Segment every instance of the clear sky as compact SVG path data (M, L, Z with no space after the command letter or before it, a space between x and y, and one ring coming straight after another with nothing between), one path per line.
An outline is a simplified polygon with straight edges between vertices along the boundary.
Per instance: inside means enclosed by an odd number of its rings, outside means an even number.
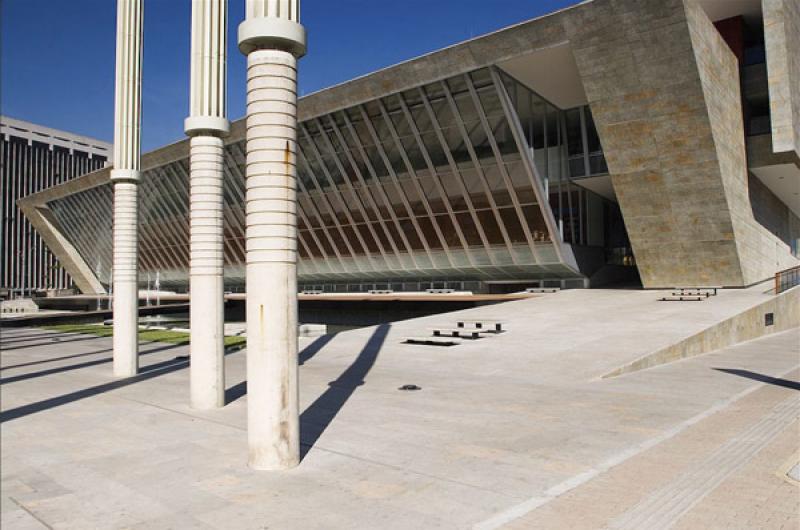
M113 141L113 97L116 0L0 0L0 112L9 116L107 141ZM304 95L370 72L576 3L579 0L303 0L301 18L309 34L309 51L300 64L300 95ZM188 110L190 23L191 0L145 0L145 27L143 73L143 150L147 151L183 138L183 122ZM236 28L244 16L244 0L229 0L229 119L238 119L245 114L245 60L236 47Z

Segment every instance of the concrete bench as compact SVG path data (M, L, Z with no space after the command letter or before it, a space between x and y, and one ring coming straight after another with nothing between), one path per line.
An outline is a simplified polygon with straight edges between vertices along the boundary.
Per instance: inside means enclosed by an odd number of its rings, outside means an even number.
M704 295L702 296L673 296L663 297L658 300L660 301L703 301L708 297Z
M451 328L453 329L443 328L437 328L432 330L433 336L437 337L442 336L446 336L464 338L473 340L481 338L485 334L490 332L484 329Z
M503 328L504 321L492 320L480 320L476 319L472 320L468 319L457 321L457 328L466 328L470 326L480 330L484 330L485 332L498 333L504 331Z
M426 337L406 337L403 343L412 344L430 345L441 346L451 346L460 344L462 342L459 338L455 337L428 336Z
M695 286L693 287L686 286L682 287L673 287L673 296L702 296L700 295L709 296L716 296L721 286Z

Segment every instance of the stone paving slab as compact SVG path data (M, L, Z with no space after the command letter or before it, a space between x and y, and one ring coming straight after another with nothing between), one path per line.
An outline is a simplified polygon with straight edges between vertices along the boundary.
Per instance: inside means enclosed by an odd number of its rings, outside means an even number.
M53 528L342 528L470 528L537 498L545 502L523 514L533 516L597 481L608 481L629 462L714 419L753 393L790 390L763 382L800 365L797 347L800 331L794 330L717 352L605 381L593 376L635 350L635 335L649 348L650 340L628 324L606 336L610 343L580 351L580 344L595 344L598 338L576 336L575 326L527 348L525 343L542 329L524 324L519 308L546 316L553 307L531 299L508 311L509 333L446 350L400 344L410 329L457 318L451 313L301 341L301 433L307 452L299 468L281 473L254 472L246 468L244 350L227 356L230 403L221 410L199 412L188 407L188 375L185 346L142 344L142 374L129 382L110 378L110 339L21 329L1 332L3 528L24 528L41 520ZM598 492L590 506L618 506L619 514L629 508L628 488L661 488L671 475L649 482L633 471L617 487ZM675 456L668 471L679 472L682 459L703 457L699 446ZM460 313L487 317L498 305ZM731 429L748 424L745 415L731 415ZM409 382L423 387L419 392L400 392L396 388ZM557 355L564 344L571 353L563 359ZM723 430L713 442L726 440ZM746 466L725 480L748 471Z

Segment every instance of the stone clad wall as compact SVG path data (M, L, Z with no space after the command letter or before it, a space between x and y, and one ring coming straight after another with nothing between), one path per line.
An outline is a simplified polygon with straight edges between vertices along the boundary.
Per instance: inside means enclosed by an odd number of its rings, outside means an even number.
M800 157L800 51L800 3L796 0L762 0L769 86L773 147L774 152L784 152L794 150Z
M736 60L695 0L594 0L564 22L597 126L612 178L645 287L666 287L685 284L742 286L765 278L774 272L777 265L794 263L787 246L754 221L748 197L746 160Z
M719 173L722 180L734 229L735 238L746 286L772 275L777 270L795 265L797 261L791 255L786 243L755 220L749 192L749 184L741 102L738 64L736 58L699 5L693 0L685 0L686 14L698 70L702 84L719 166Z

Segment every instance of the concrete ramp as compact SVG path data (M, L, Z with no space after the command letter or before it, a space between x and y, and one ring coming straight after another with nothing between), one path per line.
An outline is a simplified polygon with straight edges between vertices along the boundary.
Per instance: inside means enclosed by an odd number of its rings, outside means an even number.
M619 375L711 351L768 334L800 326L797 288L777 296L770 293L769 281L749 288L720 290L719 294L698 302L663 302L658 299L670 294L671 290L620 290L606 289L570 290L529 299L498 304L392 323L391 341L394 334L408 336L422 334L431 327L450 324L461 318L501 319L509 331L494 337L464 343L439 354L444 359L464 365L479 363L492 372L539 382L582 381ZM390 349L383 355L403 363L426 359L425 346L404 345L400 351ZM773 325L765 326L766 313L773 313ZM363 334L355 331L344 335L355 338ZM502 356L503 362L497 362L496 356Z
M672 345L647 354L604 375L604 378L617 376L693 356L707 353L743 342L800 326L800 287L796 287L773 297L688 337Z

